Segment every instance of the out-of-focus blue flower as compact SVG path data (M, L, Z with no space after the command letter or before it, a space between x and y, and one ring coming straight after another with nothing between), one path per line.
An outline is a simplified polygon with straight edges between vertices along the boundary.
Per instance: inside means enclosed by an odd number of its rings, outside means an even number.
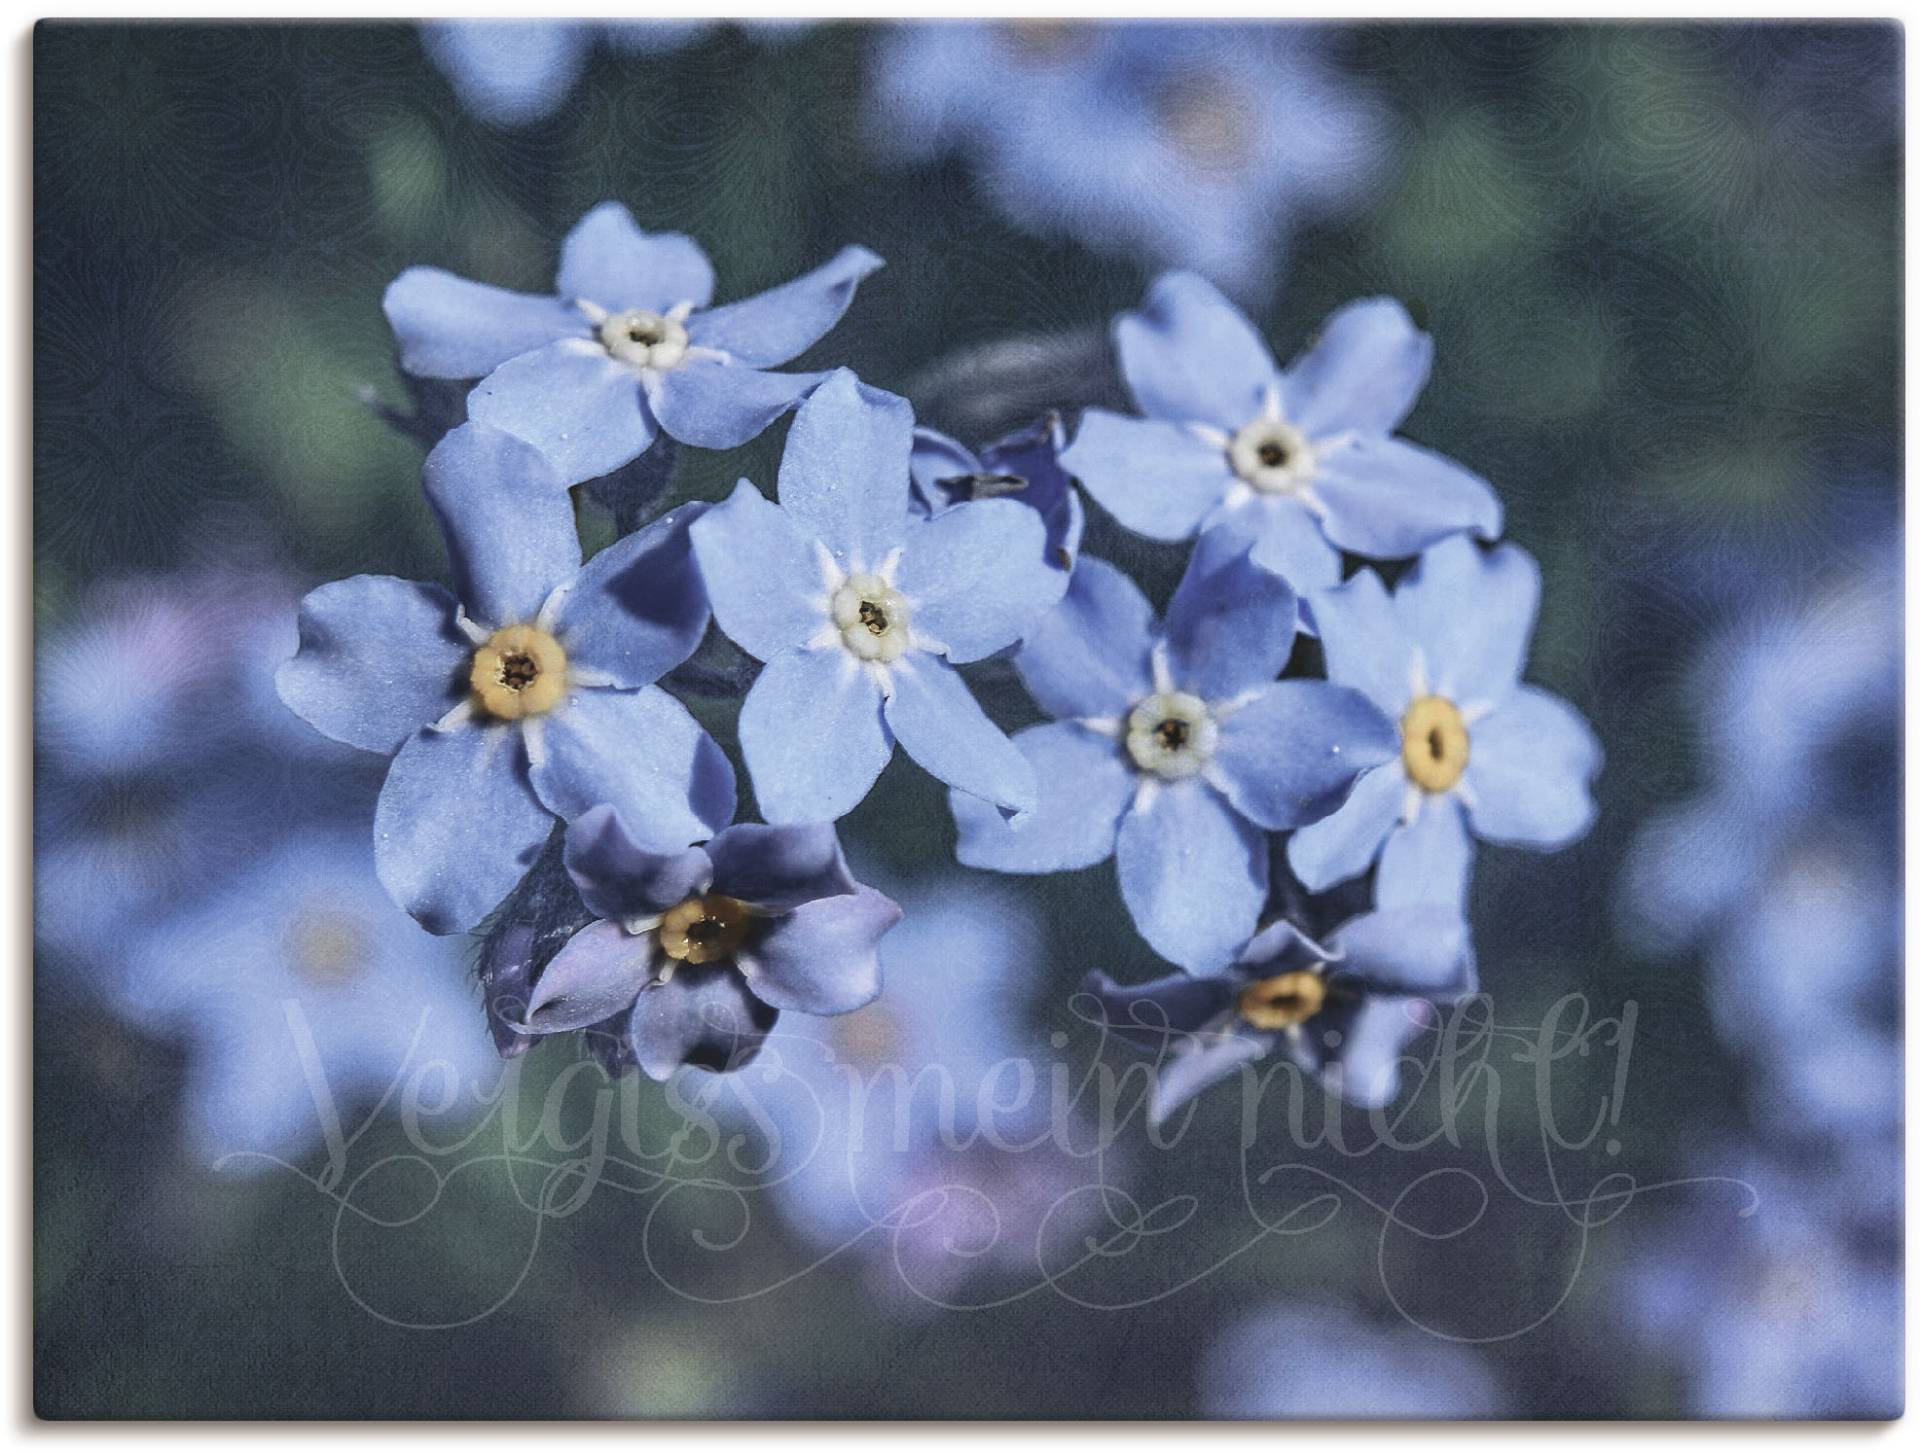
M1596 811L1589 784L1601 766L1602 750L1585 721L1561 698L1519 683L1539 598L1539 571L1531 556L1512 544L1484 552L1465 536L1454 536L1426 551L1392 594L1368 569L1312 600L1331 680L1353 686L1399 724L1398 756L1361 777L1340 811L1295 833L1288 845L1289 863L1304 885L1317 891L1360 874L1379 857L1375 899L1381 907L1423 902L1464 903L1472 855L1468 826L1482 839L1552 851L1584 835Z
M985 193L1017 226L1046 237L1069 236L1098 249L1139 255L1150 265L1189 266L1241 297L1264 298L1284 274L1287 242L1301 221L1347 211L1363 199L1384 168L1383 113L1322 58L1324 33L1304 27L1203 24L1094 24L1048 21L890 26L881 43L871 132L880 148L918 163L955 151L967 157Z
M479 381L467 399L470 419L520 437L543 453L562 487L605 475L635 459L662 432L683 443L705 448L733 448L758 434L817 385L822 375L766 372L798 355L827 332L849 307L859 282L883 263L865 247L848 247L810 274L751 298L712 308L713 270L698 244L682 234L644 234L625 207L608 201L588 212L564 241L554 297L535 296L471 282L434 267L410 267L389 286L382 304L400 346L400 367L417 377Z
M1008 497L1037 511L1047 531L1046 561L1059 572L1061 593L1078 554L1085 526L1085 511L1072 479L1058 461L1065 444L1064 428L1058 414L1050 414L1032 426L988 445L976 454L949 437L929 428L916 427L910 466L916 504L930 516L941 513L957 504L990 498Z
M693 545L720 626L747 653L766 663L742 704L738 734L762 815L776 823L836 820L859 804L899 744L932 775L981 801L988 812L1031 810L1036 794L1032 768L977 705L954 665L978 660L1014 643L1060 594L1059 574L1045 565L1046 533L1038 513L1004 498L962 503L925 519L910 510L911 409L904 399L869 388L843 368L800 406L779 469L777 505L743 479L730 499L694 524Z
M194 1155L236 1170L257 1170L357 1128L350 1114L389 1093L464 1116L481 1111L499 1071L481 1032L478 1001L457 945L426 934L388 899L375 877L364 834L333 829L294 837L180 912L135 937L112 977L110 1006L142 1030L180 1036L189 1044L186 1126Z
M1289 1303L1259 1310L1226 1329L1202 1354L1198 1375L1199 1410L1203 1416L1227 1419L1404 1419L1408 1420L1495 1419L1508 1415L1509 1401L1496 1376L1477 1350L1448 1342L1409 1324L1373 1322L1340 1305Z
M394 754L376 812L375 841L379 875L395 898L434 933L464 932L483 918L519 879L561 819L609 803L642 847L667 852L709 835L733 816L734 780L725 756L683 705L651 683L694 652L709 614L691 558L687 530L704 506L689 505L612 544L583 566L571 502L537 452L503 432L469 423L447 435L425 462L425 486L446 538L458 592L384 576L358 576L313 590L300 606L300 650L278 673L279 692L289 706L324 734L363 750Z
M1357 916L1319 944L1282 919L1255 936L1222 974L1199 977L1177 974L1134 986L1121 986L1096 969L1082 987L1098 1000L1104 1025L1122 1039L1157 1055L1157 1083L1149 1113L1158 1124L1204 1089L1278 1049L1335 1095L1364 1107L1385 1105L1397 1092L1399 1059L1407 1043L1431 1025L1430 1003L1454 1001L1477 990L1467 923L1450 908L1427 906L1394 909Z
M1448 459L1393 436L1427 380L1433 346L1397 302L1383 298L1351 303L1331 316L1318 343L1283 371L1246 318L1202 278L1176 272L1156 281L1141 313L1120 315L1113 329L1123 372L1143 419L1089 409L1062 461L1124 527L1152 538L1178 541L1226 520L1256 537L1255 559L1306 595L1339 583L1341 550L1383 559L1409 556L1457 531L1492 539L1501 532L1502 508L1488 483Z
M479 119L503 127L518 127L540 121L555 112L578 80L594 42L603 41L621 52L662 52L688 44L705 28L704 22L536 20L496 21L466 19L429 22L422 25L422 42L430 59L448 78L465 108Z
M750 1061L782 1008L818 1015L846 1014L872 1001L881 991L877 943L901 916L893 900L853 880L832 827L735 825L704 844L671 855L643 851L628 837L613 809L600 805L572 820L567 833L566 865L587 907L601 918L575 934L542 972L528 999L525 1028L539 1034L585 1029L624 1038L642 1071L661 1081L686 1064L724 1072Z
M1064 601L1027 634L1015 665L1037 703L1056 720L1018 732L1014 742L1036 771L1040 796L1031 820L1009 824L959 794L952 797L962 863L1006 872L1045 873L1083 868L1115 856L1121 893L1141 934L1163 956L1196 972L1218 969L1250 938L1268 895L1267 831L1303 826L1336 809L1358 774L1391 759L1396 742L1392 724L1358 691L1314 680L1275 681L1294 647L1296 598L1285 581L1251 562L1249 538L1224 527L1201 538L1161 626L1141 591L1122 572L1094 558L1080 560Z

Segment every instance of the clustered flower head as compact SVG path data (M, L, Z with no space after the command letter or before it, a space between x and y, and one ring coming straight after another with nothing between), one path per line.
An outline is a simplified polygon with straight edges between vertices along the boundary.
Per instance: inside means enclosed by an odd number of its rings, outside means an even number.
M715 281L691 239L644 232L621 205L597 206L570 232L552 296L525 296L422 267L405 271L387 291L402 370L468 387L465 419L433 446L424 487L447 543L451 588L367 575L314 590L299 610L299 648L278 677L287 705L338 742L390 757L374 821L375 857L385 890L428 930L487 935L480 959L496 1041L509 1054L544 1036L583 1033L608 1068L655 1077L749 1063L782 1011L844 1016L881 995L882 936L902 909L850 870L836 825L864 801L897 747L948 788L959 856L970 867L1035 875L1090 868L1111 858L1134 927L1179 972L1130 988L1097 973L1087 980L1105 1023L1160 1056L1154 1113L1163 1117L1207 1085L1280 1051L1335 1093L1362 1105L1392 1095L1401 1051L1433 1021L1429 1008L1477 991L1466 919L1469 827L1473 836L1550 849L1587 828L1600 751L1568 704L1519 682L1540 584L1530 557L1508 544L1492 488L1470 471L1396 435L1428 375L1432 344L1384 298L1340 309L1305 355L1283 370L1245 317L1207 282L1184 272L1164 276L1115 328L1119 365L1143 416L1050 414L1002 439L969 444L917 424L909 401L845 370L776 372L832 329L880 259L858 246L759 298L712 307ZM663 502L677 445L729 449L793 414L771 489L743 478L724 501ZM1188 546L1185 573L1163 611L1117 566L1085 554L1084 487L1121 528ZM623 534L584 556L571 489L628 480L615 513ZM1009 735L975 696L985 671L1012 672L1047 720ZM743 765L760 821L737 821L731 757L681 699L695 691Z

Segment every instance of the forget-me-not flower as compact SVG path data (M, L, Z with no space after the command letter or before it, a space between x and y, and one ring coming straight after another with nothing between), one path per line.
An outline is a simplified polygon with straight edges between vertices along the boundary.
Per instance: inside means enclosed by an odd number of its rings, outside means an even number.
M586 214L563 243L555 296L526 295L469 281L434 267L410 267L388 287L383 307L401 347L400 367L419 377L479 381L468 397L469 418L514 435L539 449L565 487L607 474L636 458L661 433L699 448L732 448L757 435L816 386L823 375L766 371L795 357L825 334L845 312L860 281L882 264L865 247L848 247L815 271L752 298L710 308L715 276L703 250L684 234L645 234L624 206L608 201Z
M1037 703L1056 720L1019 731L1014 741L1035 770L1041 796L1031 820L1009 824L963 796L952 797L962 863L1008 872L1047 873L1086 867L1115 856L1122 895L1141 934L1163 956L1196 972L1219 968L1251 936L1268 894L1267 832L1311 823L1338 807L1357 774L1390 759L1396 742L1391 722L1357 690L1317 680L1276 680L1294 647L1296 596L1284 580L1252 563L1248 538L1224 527L1201 538L1161 626L1140 589L1117 568L1083 556L1064 600L1026 635L1015 665Z
M1464 536L1454 536L1426 551L1392 594L1369 569L1312 601L1331 678L1360 690L1399 725L1399 753L1360 778L1340 811L1295 833L1288 845L1289 863L1304 885L1316 891L1358 875L1379 858L1375 900L1381 906L1420 902L1464 903L1472 854L1471 834L1489 841L1553 851L1584 835L1596 811L1589 784L1601 766L1602 750L1586 722L1560 697L1519 683L1539 602L1539 569L1530 555L1510 544L1485 552Z
M621 52L660 52L683 46L697 37L705 23L663 20L626 21L446 19L422 24L422 41L429 58L447 76L464 107L485 122L510 127L532 124L554 113L576 83L597 40Z
M929 518L910 510L911 409L904 399L866 387L848 370L837 370L796 413L779 469L777 505L743 479L731 497L694 524L693 546L720 628L764 666L741 707L738 734L761 812L771 822L832 821L859 804L899 744L931 774L995 810L1030 810L1036 791L1031 767L978 706L955 667L1008 647L1059 595L1059 574L1044 563L1046 531L1037 512L1003 498L962 503Z
M721 1072L750 1061L783 1008L824 1016L849 1013L871 1002L881 991L878 941L901 917L892 899L853 880L831 826L731 825L703 845L668 854L645 852L630 839L613 809L601 805L581 814L568 826L566 866L587 907L601 919L579 930L544 968L528 999L525 1028L539 1034L585 1029L624 1037L642 1071L661 1081L686 1063Z
M1436 905L1366 913L1341 926L1321 945L1282 919L1256 934L1224 972L1201 976L1174 974L1139 985L1121 986L1096 969L1082 987L1097 999L1105 1026L1120 1038L1157 1055L1157 1080L1150 1112L1156 1124L1211 1085L1278 1050L1335 1094L1363 1108L1384 1105L1397 1093L1399 1060L1408 1042L1432 1025L1430 1003L1454 1001L1478 991L1467 925L1456 911Z
M1060 574L1061 592L1078 554L1085 526L1085 511L1073 481L1058 459L1067 443L1059 414L1050 414L1033 425L983 447L977 454L943 433L923 426L916 428L910 466L916 503L930 515L941 513L959 503L1005 496L1038 512L1047 531L1046 559Z
M1427 381L1433 346L1396 301L1380 298L1351 303L1331 316L1318 342L1283 371L1244 315L1200 277L1176 272L1156 280L1141 312L1120 315L1113 328L1121 367L1142 419L1089 408L1062 462L1124 527L1153 539L1180 540L1225 520L1257 537L1256 562L1281 574L1304 596L1339 583L1341 550L1378 558L1408 557L1447 535L1466 530L1490 539L1501 532L1502 508L1488 483L1450 460L1393 435Z
M469 423L447 435L426 460L424 485L447 538L457 592L391 577L361 576L319 587L301 603L299 651L278 673L281 698L322 733L364 750L395 754L375 814L375 846L380 877L397 900L434 933L469 930L501 901L546 842L557 816L569 819L600 803L612 805L641 845L665 852L709 835L733 816L734 780L725 756L687 710L653 682L696 649L709 616L686 536L703 506L687 505L607 547L583 566L571 502L537 452L502 432Z

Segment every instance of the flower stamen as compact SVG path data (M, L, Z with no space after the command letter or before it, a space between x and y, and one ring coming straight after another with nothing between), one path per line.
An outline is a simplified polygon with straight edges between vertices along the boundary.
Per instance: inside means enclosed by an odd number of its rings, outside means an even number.
M684 900L662 916L657 932L660 949L672 961L703 965L731 958L744 940L750 923L750 911L745 903L724 895L711 894Z
M1410 780L1429 793L1441 793L1455 788L1468 764L1470 743L1467 727L1460 709L1447 697L1427 695L1415 699L1402 718L1402 760Z
M1176 780L1193 776L1204 770L1218 742L1218 727L1204 701L1186 692L1168 691L1146 698L1133 709L1126 722L1126 747L1139 769L1165 779Z
M905 598L879 575L857 574L849 576L833 593L828 609L843 646L860 660L887 664L897 660L912 642L909 627L911 612Z
M1255 1028L1271 1031L1293 1028L1317 1014L1324 1005L1327 992L1324 978L1314 970L1296 970L1257 981L1244 988L1238 996L1237 1010L1241 1018Z
M568 686L567 659L564 651L552 634L530 625L513 625L494 631L473 654L468 683L479 708L496 719L511 721L544 714L559 704Z

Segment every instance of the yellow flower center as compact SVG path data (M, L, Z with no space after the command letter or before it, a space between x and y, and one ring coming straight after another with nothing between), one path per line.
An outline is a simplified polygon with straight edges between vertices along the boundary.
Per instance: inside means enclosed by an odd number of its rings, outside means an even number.
M1249 97L1238 87L1214 77L1195 74L1179 78L1163 88L1154 100L1162 132L1175 150L1189 163L1205 171L1228 173L1239 171L1251 161L1258 136L1258 118Z
M371 956L371 944L364 926L356 919L319 904L301 909L287 933L288 962L296 973L314 983L331 986L344 983L356 977Z
M745 938L750 921L750 910L741 901L723 895L712 894L684 900L665 914L658 927L658 940L662 951L673 960L699 965L708 964L731 957Z
M1204 701L1188 693L1177 691L1154 695L1136 705L1127 719L1125 746L1138 769L1175 781L1196 775L1205 768L1217 744L1218 728Z
M1296 1026L1318 1013L1324 1004L1326 996L1325 980L1318 973L1310 970L1296 970L1260 980L1244 988L1238 998L1238 1011L1242 1019L1254 1027L1263 1030L1279 1030Z
M1430 793L1446 792L1458 782L1469 760L1469 736L1462 713L1450 699L1429 695L1413 701L1401 721L1403 763L1411 780Z
M531 625L513 625L497 630L474 652L469 679L472 693L480 708L497 719L510 721L548 712L558 705L567 688L567 658L555 637Z
M860 659L888 663L897 659L910 645L910 610L905 598L877 575L858 574L848 577L831 598L830 609L833 622L840 631L844 646Z
M599 340L612 356L634 367L664 370L674 368L685 359L690 341L686 328L675 318L644 310L631 310L608 316L599 326Z

